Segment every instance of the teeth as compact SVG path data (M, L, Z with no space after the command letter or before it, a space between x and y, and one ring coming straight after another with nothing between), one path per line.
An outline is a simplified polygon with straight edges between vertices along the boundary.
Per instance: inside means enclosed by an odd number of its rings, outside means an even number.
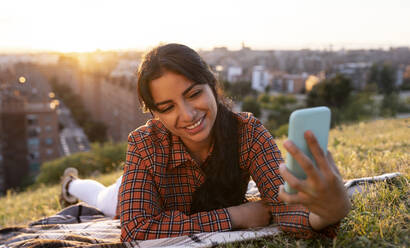
M202 120L202 117L199 121L192 125L187 127L187 129L193 129L200 125L200 124Z

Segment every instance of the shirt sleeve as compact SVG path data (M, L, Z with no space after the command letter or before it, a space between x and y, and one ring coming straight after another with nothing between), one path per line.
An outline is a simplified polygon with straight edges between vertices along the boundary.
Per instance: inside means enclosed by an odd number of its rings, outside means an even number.
M299 238L311 238L318 235L321 236L334 237L336 234L337 225L326 228L318 232L314 231L309 222L309 210L303 206L298 204L292 205L285 204L278 196L279 188L284 182L279 171L279 164L283 162L281 154L272 136L258 120L254 118L255 122L250 133L253 134L248 160L250 174L257 185L263 199L270 205L273 219L273 223L278 224L283 231L292 233Z
M126 162L122 181L119 193L119 209L121 224L121 241L125 242L135 240L143 240L179 236L202 232L210 232L231 230L231 221L227 209L220 209L207 212L201 212L191 215L187 215L181 211L173 210L164 210L161 201L161 197L157 189L154 176L149 169L149 159L142 159L141 154L144 154L130 137L127 151Z

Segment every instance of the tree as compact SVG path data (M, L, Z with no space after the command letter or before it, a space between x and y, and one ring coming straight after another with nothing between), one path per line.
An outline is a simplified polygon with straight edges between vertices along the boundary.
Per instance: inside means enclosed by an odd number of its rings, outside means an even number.
M352 84L350 79L340 74L339 74L331 78L325 80L315 85L308 95L307 100L307 104L309 107L318 106L324 105L329 107L334 108L340 109L347 104L352 90Z
M270 97L267 93L263 93L259 95L258 98L258 102L260 102L262 104L268 104L270 101Z
M225 85L225 89L229 96L235 99L240 100L244 98L246 96L252 94L254 94L255 91L252 89L250 81L240 81L242 82L238 82L230 84L229 87L226 87Z
M341 122L343 114L342 112L345 107L349 106L350 95L352 90L351 81L349 78L347 78L340 74L339 74L331 78L325 80L315 85L308 95L307 100L307 104L309 107L320 106L328 106L332 111L332 125L336 124Z
M385 63L381 65L379 64L373 64L370 70L367 82L368 85L377 85L379 92L383 94L384 95L389 95L393 93L396 89L395 84L395 69L392 65L388 63Z
M269 130L277 136L281 136L279 134L284 134L283 131L288 130L282 126L287 125L291 112L301 107L298 103L296 98L294 96L284 95L277 95L275 96L271 96L268 103L264 103L263 106L265 108L271 110L268 118L268 122L266 125ZM277 130L282 127L281 131Z
M393 93L396 89L395 84L395 71L393 67L389 64L383 64L382 68L380 69L379 78L379 85L380 89L384 95L389 95Z
M381 104L381 114L384 116L395 116L399 108L399 104L397 95L395 93L397 89L395 85L396 78L395 75L395 69L390 63L385 63L381 65L374 64L371 68L368 83L374 83L378 86L379 92L383 94L383 100Z
M106 125L101 122L93 121L88 121L85 123L84 130L88 137L91 142L98 142L102 143L106 141L107 140L107 136L106 133L107 129Z
M254 114L255 117L260 117L261 113L261 108L259 104L255 98L251 96L246 96L244 100L242 106L242 111L246 112L250 112Z
M367 84L375 84L377 85L379 81L379 71L378 66L377 64L373 64L370 69L367 80Z

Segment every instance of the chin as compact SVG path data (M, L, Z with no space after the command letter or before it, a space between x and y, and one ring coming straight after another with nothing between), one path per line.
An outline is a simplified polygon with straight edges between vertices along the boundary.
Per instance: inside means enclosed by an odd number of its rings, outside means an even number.
M200 133L196 134L197 135L186 137L189 139L195 142L199 142L198 143L206 141L210 135L210 130L204 130Z

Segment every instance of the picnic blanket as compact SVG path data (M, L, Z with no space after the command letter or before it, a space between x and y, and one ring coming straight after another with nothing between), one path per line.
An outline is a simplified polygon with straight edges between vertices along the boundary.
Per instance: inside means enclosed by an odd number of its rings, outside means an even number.
M103 215L99 210L84 203L79 204L68 207L55 215L31 223L27 226L21 227L9 227L0 229L0 247L88 247L92 248L103 247L136 247L140 248L161 247L213 247L222 244L238 241L242 241L266 237L272 237L280 233L279 228L274 225L258 229L224 232L201 233L178 237L125 243L120 243L120 224L119 220L114 220ZM345 182L345 186L350 196L359 193L365 192L365 185L377 181L388 181L400 175L399 173L392 173L374 177L355 179ZM248 197L257 197L259 193L255 184L254 189L248 190Z

